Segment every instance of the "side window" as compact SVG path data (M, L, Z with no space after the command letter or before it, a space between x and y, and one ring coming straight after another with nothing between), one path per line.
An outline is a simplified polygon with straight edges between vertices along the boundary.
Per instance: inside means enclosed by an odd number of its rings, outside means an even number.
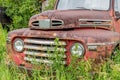
M116 16L120 16L120 0L115 0L115 10Z

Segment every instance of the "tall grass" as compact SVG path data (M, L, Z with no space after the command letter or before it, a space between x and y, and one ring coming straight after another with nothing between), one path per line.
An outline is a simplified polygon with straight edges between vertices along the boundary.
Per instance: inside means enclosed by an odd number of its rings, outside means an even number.
M19 69L15 68L16 67L9 69L11 68L8 68L7 64L6 66L6 61L5 61L7 56L6 47L6 43L7 31L3 30L1 24L0 25L0 80L26 80L25 77L22 76L25 74L21 73L20 73Z
M5 41L6 43L6 38L7 32L3 30L1 24L0 25L0 77L1 79L0 80L9 80L9 75L10 75L8 70L5 64L4 65L4 61L6 54L5 43L6 45ZM5 76L8 75L8 77Z
M109 59L107 61L103 61L103 63L98 65L98 64L91 63L91 61L87 61L81 60L80 62L76 63L76 57L73 57L72 64L68 65L70 66L65 66L60 63L56 62L56 60L54 60L54 64L47 67L46 66L45 64L41 64L39 65L44 67L39 70L34 70L31 74L31 76L28 75L27 71L24 71L24 72L20 70L16 67L8 68L8 67L5 63L6 55L7 57L6 48L6 39L7 33L6 31L2 29L1 24L0 27L0 80L119 80L120 78L120 53L118 50L117 53L119 53L115 56L114 57L114 61ZM61 57L60 59L58 56L57 61L61 61ZM57 50L56 53L55 51L56 57L58 53L59 55L59 53ZM56 43L58 43L58 40L56 40Z

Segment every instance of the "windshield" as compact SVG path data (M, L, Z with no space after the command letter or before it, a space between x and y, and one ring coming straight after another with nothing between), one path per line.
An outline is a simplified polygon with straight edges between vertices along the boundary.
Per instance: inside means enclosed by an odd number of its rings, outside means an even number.
M76 9L84 9L97 10L108 10L109 8L110 0L59 0L59 2L57 8L59 10L63 10Z
M120 14L120 0L115 0L115 11L119 12Z

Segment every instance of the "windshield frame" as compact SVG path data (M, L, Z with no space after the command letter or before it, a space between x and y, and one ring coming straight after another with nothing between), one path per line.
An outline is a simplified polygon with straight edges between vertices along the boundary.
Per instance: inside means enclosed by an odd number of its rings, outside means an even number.
M109 8L106 10L101 10L93 9L91 10L97 11L110 11L111 10L113 5L112 6L112 1L114 0L110 0L109 3ZM56 3L54 9L56 10L60 10L58 9L57 9L59 4L59 1L61 0L56 0ZM89 10L91 9L65 9L68 10Z

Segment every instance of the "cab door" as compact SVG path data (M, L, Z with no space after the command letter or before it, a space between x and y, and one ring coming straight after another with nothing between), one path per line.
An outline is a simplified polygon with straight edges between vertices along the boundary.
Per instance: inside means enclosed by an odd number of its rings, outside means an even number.
M115 18L114 23L115 31L119 32L120 34L120 0L115 0L114 6L115 14Z

